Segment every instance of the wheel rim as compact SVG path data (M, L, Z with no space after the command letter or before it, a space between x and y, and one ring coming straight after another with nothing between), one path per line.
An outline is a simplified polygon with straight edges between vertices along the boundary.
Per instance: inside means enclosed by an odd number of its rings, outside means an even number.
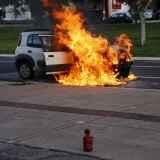
M31 71L30 67L26 64L22 64L20 67L20 71L19 69L20 74L22 77L23 78L29 78L31 75Z

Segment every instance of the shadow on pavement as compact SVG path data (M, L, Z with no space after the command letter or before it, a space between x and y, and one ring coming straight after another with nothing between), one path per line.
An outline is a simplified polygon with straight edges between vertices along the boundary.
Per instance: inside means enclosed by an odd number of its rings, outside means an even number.
M74 153L63 151L52 149L46 149L38 147L34 147L26 145L23 145L11 143L0 142L0 159L3 160L19 160L26 159L31 160L35 159L40 160L40 159L47 160L55 159L62 160L76 160L74 159L83 160L104 160L100 158L95 156L91 156L83 154L78 153Z
M19 77L18 73L14 72L12 73L10 73L0 74L0 82L2 81L9 82L10 85L27 85L32 84L36 82L49 83L57 83L55 78L53 77L55 76L50 75L46 75L42 77L36 77L32 80L24 80Z
M14 73L10 73L0 74L0 82L9 82L9 85L21 86L26 85L30 85L36 83L43 83L56 84L57 82L54 76L50 75L46 75L42 77L36 77L32 80L25 80L27 81L22 80L16 72L12 72ZM132 88L149 89L160 89L160 79L153 79L147 78L149 79L141 78L137 79L139 80L129 82L127 85L123 85L118 87L113 87L116 88ZM104 86L107 87L111 87L109 86Z

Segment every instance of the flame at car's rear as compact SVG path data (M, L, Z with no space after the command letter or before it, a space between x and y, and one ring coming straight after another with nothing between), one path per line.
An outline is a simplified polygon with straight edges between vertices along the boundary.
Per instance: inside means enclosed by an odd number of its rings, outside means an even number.
M52 12L52 16L58 21L54 30L56 39L55 39L58 46L66 46L70 51L73 55L74 61L72 66L67 74L60 75L57 77L57 81L62 84L67 85L82 86L111 85L120 85L126 83L118 79L117 77L119 73L115 71L114 65L115 66L119 64L119 57L118 48L122 47L126 47L125 54L129 54L127 55L128 61L132 60L132 56L131 52L132 44L129 38L124 34L116 38L115 42L112 47L108 40L101 36L96 36L87 31L84 25L84 19L80 13L76 9L74 6L64 6L60 9Z

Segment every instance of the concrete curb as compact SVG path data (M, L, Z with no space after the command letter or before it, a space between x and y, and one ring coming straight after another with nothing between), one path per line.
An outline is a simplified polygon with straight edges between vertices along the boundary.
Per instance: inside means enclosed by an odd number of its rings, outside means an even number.
M12 83L9 81L0 80L0 86L3 85L8 85Z
M159 61L160 59L160 57L134 57L134 60L146 60L146 61L148 60L157 61L155 60ZM0 57L15 57L15 55L13 54L0 54Z
M134 57L134 60L143 60L148 61L146 60L157 61L155 60L159 61L160 59L160 57Z
M0 57L15 57L15 55L13 54L0 54Z

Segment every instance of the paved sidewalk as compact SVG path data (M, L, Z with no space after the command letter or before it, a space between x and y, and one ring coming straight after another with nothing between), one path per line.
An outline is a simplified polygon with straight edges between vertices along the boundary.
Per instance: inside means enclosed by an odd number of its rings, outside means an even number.
M82 140L84 128L90 128L94 136L94 152L87 154L102 158L114 160L147 160L158 159L160 156L159 147L160 149L160 106L160 90L148 89L138 89L118 87L68 87L57 84L41 82L32 82L26 85L21 85L15 83L0 85L0 141L8 143L19 144L47 149L54 149L63 150L80 154L84 154L82 151Z
M83 131L87 128L91 129L92 133L94 137L94 150L92 153L88 153L88 155L95 156L106 159L117 160L149 160L153 159L153 154L156 160L160 155L159 149L160 145L160 127L159 123L147 122L143 121L139 121L132 119L128 120L121 118L117 118L105 116L100 116L86 115L76 114L57 112L38 110L38 108L35 110L7 107L0 106L0 141L13 144L17 144L26 145L34 147L38 147L46 149L55 149L62 150L70 152L77 154L85 154L82 150L82 143ZM19 150L16 151L17 155L20 154Z
M88 156L84 154L74 154L74 153L57 150L40 148L41 147L34 147L26 145L14 144L10 143L0 142L0 160L103 160L103 159L93 156Z
M9 85L0 85L0 100L12 102L17 102L22 103L42 105L54 106L65 107L70 107L84 109L92 109L108 111L126 112L133 113L137 113L160 116L160 106L159 108L160 100L160 90L148 89L127 88L119 87L70 87L64 86L57 84L52 83L52 80L50 83L40 82L32 82L26 85L19 85L14 82Z

